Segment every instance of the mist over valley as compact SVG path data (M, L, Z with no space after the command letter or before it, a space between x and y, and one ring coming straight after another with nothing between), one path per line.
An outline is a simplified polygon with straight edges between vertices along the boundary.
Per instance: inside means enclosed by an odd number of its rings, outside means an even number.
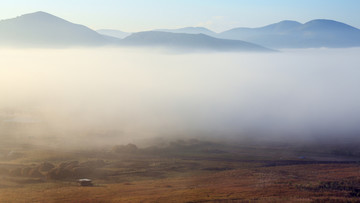
M239 139L244 137L304 139L336 137L357 139L360 106L357 88L360 71L357 67L359 49L325 49L291 50L279 53L230 53L179 54L149 53L149 50L110 48L96 48L92 49L25 49L1 50L1 69L0 75L2 98L0 102L2 138L9 139L20 130L19 139L32 139L36 140L40 137L52 137L73 143L72 139L82 138L88 141L87 136L98 134L90 142L102 144L115 141L124 143L144 138L164 136L174 138L200 137L226 139ZM36 126L35 132L29 129ZM5 131L10 125L12 130Z
M203 2L191 1L184 14L168 9L175 4L180 11L189 1L156 4L141 0L142 11L134 1L111 2L122 8L113 12L104 12L105 1L98 5L91 1L73 13L66 6L66 12L60 12L64 1L53 1L48 5L57 5L58 16L42 11L30 13L0 21L0 202L241 202L357 202L360 195L359 165L360 161L360 90L360 30L348 24L314 15L302 19L304 23L290 20L278 21L265 13L251 17L254 26L256 17L268 18L265 22L276 22L265 26L239 27L239 21L232 22L227 16L213 16L207 22L196 23L204 18L192 10L193 6L210 11ZM226 15L235 11L228 1L211 1L218 14L226 4ZM241 11L245 1L230 1L237 6L236 15L241 19L248 15ZM135 27L140 28L135 32L123 32L121 24ZM112 27L105 29L95 29L96 22ZM77 1L70 4L75 8L85 2ZM217 25L228 30L211 30ZM173 23L174 15L182 18ZM292 12L296 13L300 7L294 6ZM87 13L92 6L97 12ZM178 26L188 22L191 26ZM0 11L5 3L0 1ZM346 19L356 25L357 21Z

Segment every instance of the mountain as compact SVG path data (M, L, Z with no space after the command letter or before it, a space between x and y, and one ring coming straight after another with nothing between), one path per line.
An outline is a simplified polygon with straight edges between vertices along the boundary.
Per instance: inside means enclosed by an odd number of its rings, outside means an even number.
M101 46L105 45L122 46L139 46L144 47L148 46L187 50L188 51L201 50L224 51L270 51L272 50L254 44L236 40L217 39L203 34L193 34L175 33L154 31L135 33L125 37L128 33L115 30L100 30L97 32L83 25L75 24L60 18L44 12L38 12L23 15L12 19L0 21L0 46L39 47L61 47L84 46ZM182 32L197 33L201 32L214 33L204 28L189 28L179 29L173 32ZM124 37L124 39L118 39Z
M131 33L125 32L119 30L107 29L101 29L96 31L99 32L97 33L104 35L117 38L122 39L130 35L131 35Z
M116 42L116 38L109 37L101 35L94 31L82 25L72 23L47 13L42 12L33 13L27 14L11 19L0 21L0 45L11 46L20 46L53 47L80 46L97 46L109 44Z
M263 27L257 28L235 28L218 34L218 38L241 40L243 40L273 48L307 48L328 47L332 48L349 47L353 47L360 46L360 30L347 24L331 20L318 19L310 21L304 24L294 21L283 21Z
M198 50L221 51L261 51L266 52L271 50L261 46L243 41L237 40L231 40L214 38L204 34L194 34L174 33L155 31L149 31L143 32L135 33L127 37L121 41L121 44L127 46L167 47L169 48L187 50Z
M234 51L268 51L270 50L261 46L264 46L276 49L281 48L307 48L328 47L332 48L349 47L355 47L360 46L360 30L351 26L337 21L320 19L310 21L304 24L294 21L283 21L262 27L256 28L235 28L218 34L212 31L202 27L188 27L177 29L165 29L153 31L135 33L131 34L117 30L99 30L97 32L83 25L75 24L60 18L44 12L36 12L9 19L0 21L0 46L43 47L95 46L111 45L116 46L158 46L176 48L199 50Z
M206 28L202 27L184 27L186 28L172 29L158 29L153 31L157 31L168 32L174 33L178 33L193 34L203 34L211 36L216 36L217 33L214 32Z

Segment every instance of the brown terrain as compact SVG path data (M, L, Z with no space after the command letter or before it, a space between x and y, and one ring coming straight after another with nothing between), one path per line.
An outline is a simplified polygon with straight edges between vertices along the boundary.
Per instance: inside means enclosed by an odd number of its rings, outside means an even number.
M139 148L132 144L111 146L93 149L64 150L23 144L10 147L2 146L0 168L0 202L122 202L360 202L360 168L358 152L356 148L347 147L297 145L246 143L248 144L228 144L216 142L202 141L194 139L169 142L160 146ZM93 186L87 187L79 186L76 181L81 178L87 178L93 180Z

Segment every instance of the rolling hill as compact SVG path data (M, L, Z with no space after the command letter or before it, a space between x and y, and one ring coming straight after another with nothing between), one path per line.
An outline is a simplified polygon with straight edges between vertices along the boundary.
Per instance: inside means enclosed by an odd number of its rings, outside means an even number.
M99 29L101 30L96 30L98 33L104 35L114 37L121 39L122 39L130 35L131 35L131 33L125 32L119 30L109 29Z
M174 33L155 31L149 31L147 32L143 32L135 33L126 38L121 41L121 44L127 46L133 46L156 47L164 47L176 49L187 50L198 50L221 51L261 51L259 52L273 51L259 45L238 40L234 40L220 39L208 36L204 34L194 34Z
M304 24L294 21L283 21L263 27L257 28L235 28L218 34L217 36L221 38L228 39L243 40L273 48L316 48L321 47L338 48L355 47L360 46L360 30L347 24L331 20L318 19L310 21Z
M47 13L43 12L38 12L27 14L14 18L0 21L0 45L7 46L18 46L22 47L26 46L35 47L56 47L79 46L97 46L115 43L117 39L101 35L85 26L72 23Z
M145 32L135 33L123 39L118 39L130 34L114 30L101 30L97 32L83 25L75 24L50 14L43 12L37 12L26 14L15 18L0 21L0 46L23 47L62 47L85 46L102 46L106 45L117 46L152 46L186 50L190 51L197 50L228 51L269 51L271 50L257 45L237 40L232 40L218 39L202 34L188 34L164 32ZM191 28L181 29L185 31L189 29L195 31Z
M183 27L185 28L173 29L158 29L153 31L157 31L168 32L174 33L178 33L193 34L203 34L211 36L216 37L217 33L214 32L206 28L202 27Z
M36 12L9 19L0 21L0 46L27 47L61 47L84 46L102 46L106 45L117 46L156 47L162 47L176 49L197 51L201 50L220 51L272 51L268 47L273 49L290 48L317 48L321 47L338 48L356 47L360 46L360 30L351 26L337 21L320 19L310 21L304 24L294 21L284 21L266 26L257 28L236 28L220 33L216 33L208 29L201 27L188 27L177 29L163 29L154 31L140 32L131 34L117 30L113 30L107 29L95 31L83 25L75 24L50 14L43 12Z

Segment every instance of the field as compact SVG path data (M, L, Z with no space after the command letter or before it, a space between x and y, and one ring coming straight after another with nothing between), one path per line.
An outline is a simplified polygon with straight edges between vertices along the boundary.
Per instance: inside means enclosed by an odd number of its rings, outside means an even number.
M302 144L250 142L246 143L229 143L192 139L171 141L154 146L139 148L134 144L109 146L91 149L66 149L26 144L13 145L9 147L8 143L3 143L0 170L1 175L0 190L0 202L250 202L321 202L325 201L336 202L358 202L360 195L360 167L357 148L346 145L316 145ZM93 187L85 187L79 186L76 181L80 178L90 178L93 182Z

